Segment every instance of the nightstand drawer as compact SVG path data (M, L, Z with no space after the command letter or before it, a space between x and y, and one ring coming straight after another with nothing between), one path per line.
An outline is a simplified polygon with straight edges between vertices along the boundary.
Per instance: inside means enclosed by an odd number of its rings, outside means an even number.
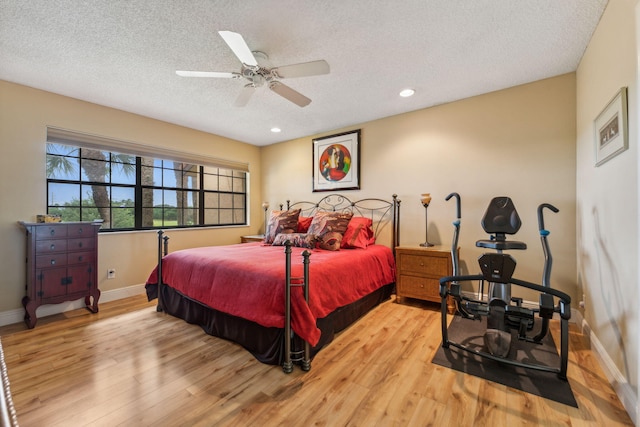
M419 247L397 246L396 251L397 266L396 287L396 296L399 303L403 297L413 298L438 303L442 302L439 294L440 286L439 281L442 277L452 275L452 265L450 249L443 246L427 247ZM447 298L447 309L449 313L453 313L455 309L453 299Z
M439 279L435 279L416 276L406 275L402 274L399 278L400 279L398 285L400 294L408 297L431 301L437 302L440 301L439 288Z
M434 256L426 257L423 255L401 254L399 263L403 272L412 272L420 274L432 275L441 277L445 272L446 274L449 261L447 258Z

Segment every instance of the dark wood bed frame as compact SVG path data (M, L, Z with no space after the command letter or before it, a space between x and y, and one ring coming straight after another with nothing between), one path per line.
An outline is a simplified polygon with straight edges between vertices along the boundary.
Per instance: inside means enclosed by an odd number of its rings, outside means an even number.
M168 237L162 229L158 233L157 295L158 301L157 312L184 313L182 318L189 323L199 324L208 334L232 340L245 347L261 362L271 364L281 364L285 373L292 372L294 363L300 364L302 370L307 371L311 368L311 357L325 345L332 341L335 334L350 325L372 308L389 298L395 287L395 283L389 284L375 292L345 307L341 307L323 319L318 319L318 326L322 332L320 343L311 349L309 344L292 333L291 324L291 287L302 286L307 304L309 295L309 272L310 252L303 251L304 277L291 277L291 244L285 245L285 324L283 329L274 331L275 328L265 328L253 322L213 310L196 301L187 298L163 283L162 276L162 258L168 254ZM330 194L323 197L317 202L304 201L292 203L287 199L287 209L301 209L300 216L312 216L317 212L348 212L372 219L374 233L377 239L385 229L390 233L390 247L395 254L395 247L399 245L400 201L394 193L391 201L375 198L368 198L352 201L348 197L338 194ZM229 322L241 324L240 328L247 328L256 334L275 333L281 336L283 355L276 349L269 349L270 353L264 356L257 354L242 339L238 339L235 328L224 327L220 328L216 323ZM165 304L170 304L164 299L170 295L171 310L166 310Z

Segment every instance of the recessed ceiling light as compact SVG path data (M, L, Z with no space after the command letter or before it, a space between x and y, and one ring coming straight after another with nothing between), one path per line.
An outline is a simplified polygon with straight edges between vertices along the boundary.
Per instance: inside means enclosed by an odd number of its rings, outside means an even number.
M415 90L411 89L405 89L401 91L400 94L401 97L409 97L415 94Z
M282 132L281 131L281 129L277 127L273 127L272 129L271 127L271 132L276 133Z

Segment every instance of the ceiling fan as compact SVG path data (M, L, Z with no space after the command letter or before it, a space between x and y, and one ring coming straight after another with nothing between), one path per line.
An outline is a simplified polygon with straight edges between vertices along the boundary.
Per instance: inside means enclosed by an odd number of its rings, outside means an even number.
M177 71L177 75L185 77L205 77L238 79L243 78L249 81L244 87L235 102L235 106L241 107L246 105L257 88L265 85L274 92L303 108L310 103L310 99L288 86L280 82L279 79L328 74L330 70L329 65L325 60L321 60L270 68L259 65L258 59L264 60L269 59L265 53L257 51L251 51L243 38L241 34L230 31L219 31L220 35L242 63L240 72Z

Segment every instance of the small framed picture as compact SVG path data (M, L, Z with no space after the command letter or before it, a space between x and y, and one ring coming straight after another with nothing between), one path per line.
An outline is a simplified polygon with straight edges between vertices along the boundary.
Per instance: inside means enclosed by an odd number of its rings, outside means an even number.
M620 153L628 149L627 108L627 88L623 87L607 105L594 121L594 130L596 166L599 166Z
M340 190L360 190L360 139L361 129L353 131L315 139L312 144L313 152L313 192Z

